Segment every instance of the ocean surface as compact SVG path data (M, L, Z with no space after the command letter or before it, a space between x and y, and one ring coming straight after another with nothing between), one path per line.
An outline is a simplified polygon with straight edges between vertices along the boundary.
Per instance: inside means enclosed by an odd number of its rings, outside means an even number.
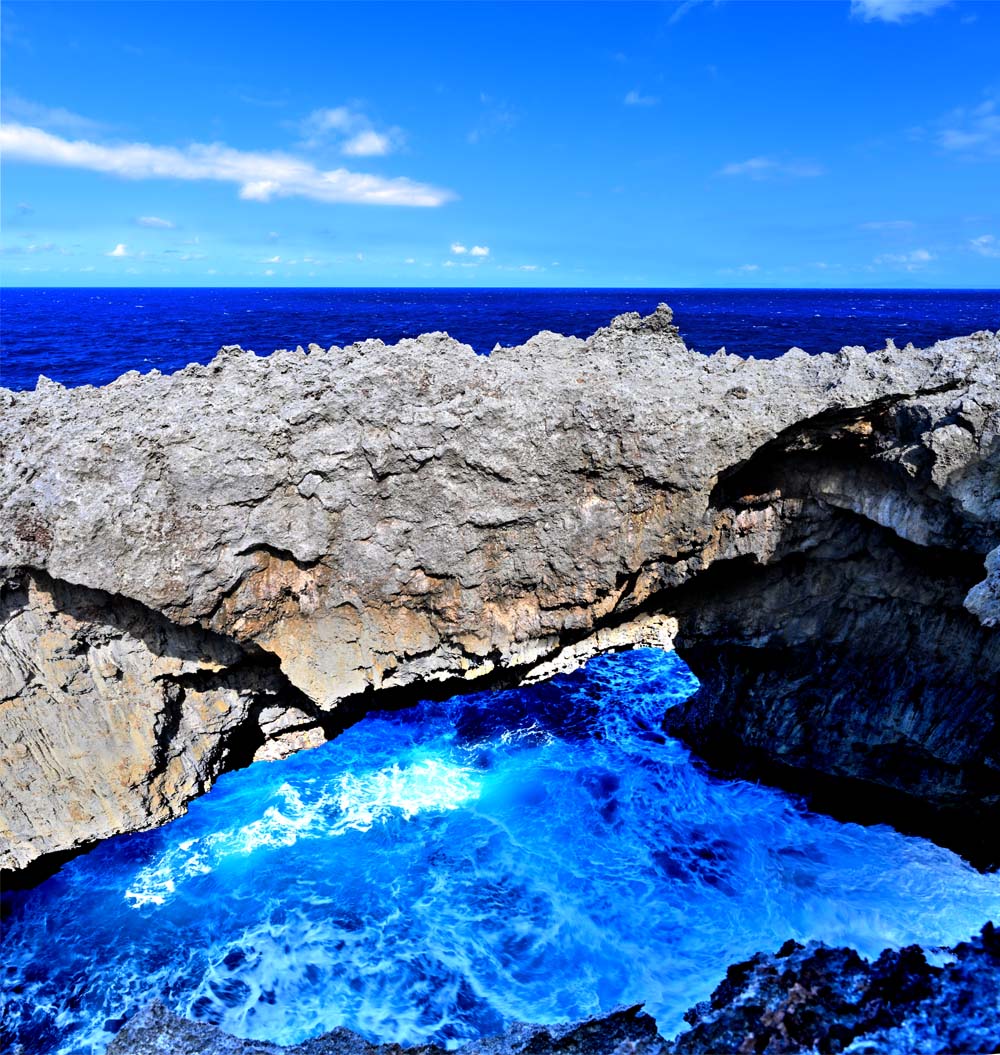
M481 693L368 716L322 748L227 774L181 818L158 830L107 840L32 891L7 896L0 983L0 1048L34 1053L99 1054L126 1018L156 996L181 1013L243 1036L293 1043L342 1024L375 1039L449 1044L498 1031L513 1020L551 1022L606 1012L619 1003L644 1001L667 1036L682 1028L681 1012L710 994L730 964L794 938L850 945L871 957L887 946L953 944L1000 912L1000 874L981 875L948 850L884 827L860 827L810 813L794 798L773 789L712 778L659 729L664 709L686 697L698 684L678 656L654 649L592 659L585 670L527 689Z
M1000 291L533 289L7 289L0 292L0 385L16 389L33 388L40 373L66 385L103 384L131 369L173 371L193 362L207 363L222 344L240 344L261 354L301 344L342 345L370 337L393 341L440 329L486 353L496 344L518 344L543 329L586 337L619 313L635 310L648 315L661 300L671 304L688 345L708 354L722 346L737 354L769 359L796 345L811 353L834 352L844 345L883 346L887 338L919 345L984 329L1000 329Z

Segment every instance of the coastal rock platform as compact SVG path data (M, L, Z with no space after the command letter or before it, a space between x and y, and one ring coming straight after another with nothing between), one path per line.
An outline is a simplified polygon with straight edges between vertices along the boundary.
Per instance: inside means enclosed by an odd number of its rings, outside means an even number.
M544 676L610 647L675 641L703 688L668 724L719 767L785 783L830 778L873 809L987 862L996 859L1000 812L1000 549L1000 336L986 331L932 346L811 356L796 350L766 362L688 350L664 306L650 317L621 316L586 340L545 333L484 358L446 335L259 356L235 347L173 375L128 373L107 387L67 389L41 378L35 392L0 391L0 739L0 864L8 870L174 817L224 769L319 743L367 709L468 686Z

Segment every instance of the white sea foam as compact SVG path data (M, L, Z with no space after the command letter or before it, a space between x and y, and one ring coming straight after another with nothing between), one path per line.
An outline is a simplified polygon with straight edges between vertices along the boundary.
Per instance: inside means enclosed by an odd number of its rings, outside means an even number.
M342 773L316 791L310 786L299 790L285 782L275 792L276 803L267 807L259 818L247 824L181 842L160 854L153 862L139 870L124 896L133 907L165 904L185 880L213 872L226 859L238 855L250 855L259 850L291 846L301 838L317 839L342 835L350 831L364 832L396 815L408 821L421 812L456 809L479 796L479 776L471 769L431 757L401 768L398 764L360 774Z

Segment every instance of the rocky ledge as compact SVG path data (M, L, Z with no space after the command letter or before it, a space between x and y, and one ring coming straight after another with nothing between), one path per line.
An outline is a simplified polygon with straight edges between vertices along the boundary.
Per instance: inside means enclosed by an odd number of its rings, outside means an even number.
M811 356L794 349L773 362L688 350L664 305L652 317L621 316L586 340L545 333L484 358L446 335L258 355L233 347L173 375L128 373L107 387L67 389L41 378L34 392L0 392L0 866L20 870L113 834L157 825L176 815L224 769L317 744L368 709L485 681L537 679L604 649L675 642L703 684L699 694L669 715L669 725L719 767L830 793L842 806L934 836L984 864L997 861L1000 826L1000 335L986 331L934 345Z

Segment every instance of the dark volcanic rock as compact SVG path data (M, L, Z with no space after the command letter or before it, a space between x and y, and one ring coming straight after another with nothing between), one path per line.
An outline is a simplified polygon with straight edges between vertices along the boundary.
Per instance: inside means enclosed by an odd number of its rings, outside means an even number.
M872 964L850 950L789 942L775 955L758 954L752 960L732 966L710 999L694 1007L685 1017L692 1027L666 1046L670 1055L781 1055L809 1052L885 1055L986 1055L1000 1048L1000 938L989 923L980 936L951 950L952 960L941 967L931 966L918 946L885 952Z
M127 1023L109 1047L106 1055L446 1055L445 1050L435 1045L405 1047L395 1044L372 1044L348 1029L340 1028L296 1045L284 1046L232 1037L212 1026L187 1020L171 1013L159 1003L154 1003ZM503 1034L462 1045L452 1055L662 1055L666 1045L657 1032L655 1022L637 1006L619 1009L603 1017L558 1026L516 1025Z

